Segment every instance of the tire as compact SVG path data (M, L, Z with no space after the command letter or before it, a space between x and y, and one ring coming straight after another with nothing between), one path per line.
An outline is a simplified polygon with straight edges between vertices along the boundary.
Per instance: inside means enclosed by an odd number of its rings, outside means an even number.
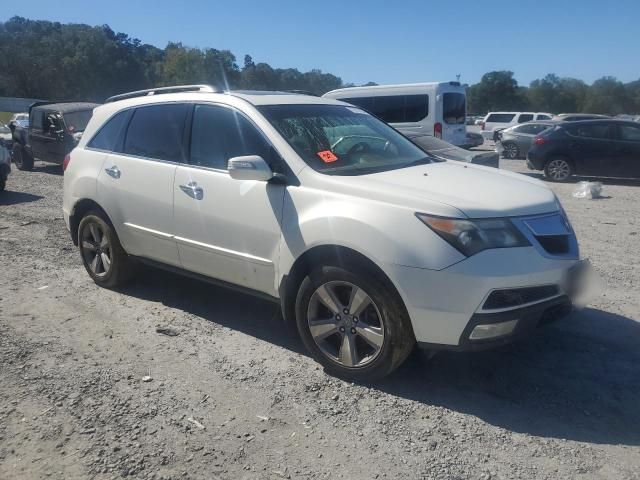
M115 230L110 222L102 212L92 211L86 214L80 222L78 229L78 246L83 264L88 273L97 285L107 288L114 288L124 285L135 274L135 264L121 246Z
M6 181L8 179L3 176L0 176L0 192L4 191L6 186Z
M296 323L303 342L316 361L323 365L328 373L351 380L364 382L378 380L395 370L407 357L415 345L415 339L408 314L397 293L374 275L356 266L345 268L326 265L314 269L301 281L296 300ZM347 309L357 304L361 305L355 315ZM350 301L352 294L356 300ZM313 318L320 319L314 323Z
M504 158L513 159L517 159L519 155L519 151L518 147L515 143L511 142L506 142L502 144L504 149L503 154Z
M544 169L545 177L551 181L556 182L563 182L568 180L574 173L574 169L571 161L564 157L555 157L546 162Z
M22 145L18 143L14 143L13 148L13 159L16 166L19 170L24 171L31 171L33 168L34 160L32 156L26 151Z

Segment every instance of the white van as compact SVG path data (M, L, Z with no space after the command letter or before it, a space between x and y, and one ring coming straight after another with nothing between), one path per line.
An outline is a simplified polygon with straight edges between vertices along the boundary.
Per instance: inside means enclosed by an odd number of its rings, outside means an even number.
M407 130L423 132L459 146L466 144L466 98L465 87L458 82L431 82L425 83L344 88L327 92L323 97L341 100L363 108L402 132Z

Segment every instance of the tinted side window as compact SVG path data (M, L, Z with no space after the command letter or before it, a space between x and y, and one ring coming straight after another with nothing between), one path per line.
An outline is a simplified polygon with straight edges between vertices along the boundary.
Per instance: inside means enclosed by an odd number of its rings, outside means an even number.
M552 118L549 116L544 114L540 114L535 118L538 120L549 120Z
M609 126L605 124L606 125L594 125L589 124L585 125L579 125L573 126L567 129L570 135L586 138L605 139L609 139Z
M486 121L486 122L505 123L510 123L513 119L515 116L515 114L501 114L493 113L495 114L490 114Z
M131 114L131 110L125 110L115 115L104 125L101 128L88 144L88 147L101 150L110 151L119 151L121 145L124 132Z
M345 98L341 100L360 107L377 116L387 123L417 122L428 116L429 108L429 99L428 95L393 95L391 96L357 97L351 98Z
M533 120L534 115L532 114L521 114L518 119L518 123L522 123L527 122Z
M32 129L42 130L44 122L44 111L39 109L34 109L36 110L32 110L31 115L29 122Z
M191 136L190 164L226 170L228 161L231 157L250 155L258 155L269 161L271 153L270 146L260 132L244 116L232 109L224 107L204 105L197 105L194 112Z
M640 127L625 125L621 125L619 128L619 136L621 140L625 141L629 141L640 142Z
M128 128L123 149L124 153L144 157L177 162L182 161L183 157L182 139L185 119L188 108L186 104L165 104L148 106L137 108L134 113Z

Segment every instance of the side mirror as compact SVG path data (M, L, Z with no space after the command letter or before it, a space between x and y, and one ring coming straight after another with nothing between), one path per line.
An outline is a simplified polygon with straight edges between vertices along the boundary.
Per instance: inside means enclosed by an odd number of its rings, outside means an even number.
M229 175L234 179L241 180L270 181L274 177L274 173L266 162L262 157L255 155L250 155L248 156L240 156L229 159L228 166Z

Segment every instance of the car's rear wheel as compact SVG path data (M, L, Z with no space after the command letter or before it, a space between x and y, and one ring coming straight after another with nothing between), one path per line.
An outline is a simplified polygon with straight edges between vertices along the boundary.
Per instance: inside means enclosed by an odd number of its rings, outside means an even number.
M518 158L519 152L518 146L515 143L511 142L505 142L504 144L503 142L504 154L503 152L504 157L510 159L514 159Z
M322 266L309 273L301 283L296 300L296 319L299 332L304 343L317 361L322 364L329 373L352 380L365 381L375 380L389 374L403 362L411 351L415 343L410 321L404 307L398 297L373 275L356 270L351 271L335 266Z
M101 212L93 211L85 215L80 222L78 229L78 244L84 266L95 283L103 287L112 288L122 285L131 277L134 271L134 264L122 247L113 226Z
M19 170L24 171L31 171L33 168L34 160L32 156L26 151L22 145L18 143L14 143L13 150L13 159L16 166Z
M544 169L545 175L549 180L556 182L563 182L569 179L573 174L573 167L570 161L563 157L556 157L547 162Z

